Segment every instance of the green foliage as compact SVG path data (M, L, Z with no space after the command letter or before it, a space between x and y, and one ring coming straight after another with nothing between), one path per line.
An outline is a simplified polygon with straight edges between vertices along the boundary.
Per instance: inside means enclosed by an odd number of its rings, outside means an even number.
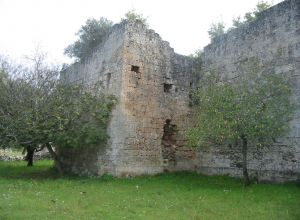
M259 1L256 6L256 8L252 11L245 13L243 20L240 16L233 18L232 23L232 27L227 30L226 32L225 27L225 26L223 22L212 23L208 31L209 36L211 40L214 39L214 38L222 35L228 31L234 29L232 28L237 28L241 27L245 24L253 21L257 19L260 15L260 13L267 9L271 7L272 5L265 1Z
M24 70L23 76L16 78L9 77L6 83L0 82L0 147L22 147L31 146L36 148L50 144L58 149L65 147L87 147L99 144L107 139L106 128L110 115L111 110L116 101L114 97L108 97L101 93L101 89L100 85L96 85L88 90L81 85L66 85L59 83L59 71L46 65L41 57L34 58L34 68L28 71Z
M211 24L209 29L208 32L210 39L213 39L224 34L225 32L225 24L222 22L216 22L218 23L213 23Z
M4 82L5 81L7 80L7 76L4 70L0 67L0 81Z
M188 131L187 135L190 145L196 146L219 145L235 145L241 142L243 136L245 136L251 145L261 146L271 144L273 140L287 130L289 120L293 111L293 107L290 101L291 91L288 83L284 80L283 76L270 73L263 73L259 67L257 62L250 62L243 68L239 77L233 82L229 82L221 81L213 74L202 80L205 84L195 91L193 95L194 102L196 106L195 113L195 126Z
M106 128L112 108L116 101L114 97L108 97L103 95L99 90L100 90L99 86L95 86L92 90L93 92L85 90L82 86L76 85L58 85L51 95L50 99L48 103L48 108L50 108L51 114L48 114L48 118L44 125L48 129L45 131L49 137L49 142L52 142L55 146L59 146L60 148L67 147L87 147L96 145L106 140L108 136L107 135Z
M232 21L233 25L232 23L233 27L233 28L237 28L242 26L244 23L241 18L240 16L238 17L233 19Z
M271 7L272 5L265 1L259 1L256 6L256 8L252 11L245 13L244 18L244 20L241 19L241 17L234 18L232 22L233 24L233 28L237 28L240 27L245 24L251 22L255 20L259 17L260 13L267 9Z
M84 25L80 29L76 34L79 38L78 40L66 47L64 53L70 57L79 60L83 60L87 57L91 55L91 54L95 49L105 38L110 32L114 22L102 17L98 20L93 18L88 19ZM131 22L134 21L139 21L148 26L147 19L143 17L143 15L138 13L134 10L126 12L125 17L122 21L126 20Z
M91 55L96 46L100 44L111 30L113 23L113 22L105 18L102 17L98 20L97 20L93 18L87 20L85 24L80 29L77 33L76 35L78 35L79 39L65 49L65 54L71 57L74 57L80 60L82 60L87 57Z
M190 57L194 59L194 63L195 61L194 65L197 71L197 73L200 71L203 63L202 57L203 53L203 50L199 49L195 51L195 53L190 55Z
M133 10L135 9L129 11L125 14L125 18L121 20L123 21L128 20L126 21L132 22L139 21L148 27L147 18L144 17L143 14L137 13L136 10Z
M196 50L192 55L191 53L190 57L198 59L199 57L200 59L203 53L203 50L201 49Z
M262 12L267 9L271 7L271 3L270 5L269 3L265 1L262 1L258 2L254 11L253 12L254 16L257 18L261 12Z
M213 74L201 79L204 84L194 92L193 97L195 108L195 115L194 126L187 131L187 138L189 145L197 147L210 146L228 146L233 145L241 149L243 174L246 186L250 184L250 180L247 165L247 161L248 145L258 147L265 146L269 146L281 135L288 129L288 122L291 118L293 111L293 106L290 101L291 97L291 91L288 82L284 80L283 76L270 73L262 72L258 64L257 60L254 59L244 66L240 67L241 71L236 79L230 82L220 79Z
M53 172L50 161L38 161L35 167L28 168L24 166L24 162L0 162L0 219L35 219L114 219L173 219L238 220L268 220L299 219L300 190L296 185L290 184L273 185L269 184L256 184L249 187L243 187L242 182L226 176L206 176L193 173L172 173L155 176L151 176L121 179L107 176L99 178L61 177Z
M32 86L28 81L27 83L26 78L21 79L16 77L16 73L22 73L26 69L21 69L10 64L8 60L4 59L1 59L1 71L4 77L0 81L0 141L0 147L11 147L15 146L16 141L15 132L19 133L19 136L24 136L23 127L27 128L29 132L29 136L32 136L33 130L31 127L28 127L28 107L32 104L27 98L33 95L31 88ZM25 117L16 117L21 114ZM20 124L22 127L19 127Z
M256 20L256 18L253 14L252 12L247 12L247 14L246 12L244 16L245 22L251 22L255 20Z

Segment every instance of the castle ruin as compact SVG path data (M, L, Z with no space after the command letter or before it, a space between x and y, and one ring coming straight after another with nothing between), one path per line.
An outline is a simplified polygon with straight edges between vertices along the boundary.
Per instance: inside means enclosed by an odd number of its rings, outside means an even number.
M232 176L242 176L241 161L241 153L236 148L218 148L192 149L186 146L184 133L191 120L190 91L196 86L199 79L196 72L195 63L192 58L177 54L157 33L138 22L124 22L114 25L112 31L105 41L100 44L93 54L83 62L75 63L61 73L61 79L69 83L82 83L88 86L101 80L106 94L111 94L117 97L118 103L113 112L108 128L108 134L111 138L102 147L77 150L65 150L62 154L64 168L68 171L83 175L101 175L106 173L118 176L149 174L154 174L166 171L179 171L184 170L195 171L207 174L228 174ZM300 175L300 0L287 0L261 13L258 19L217 38L204 48L202 69L213 69L228 77L234 77L239 74L240 67L248 60L254 57L261 61L266 70L281 74L291 79L293 95L293 100L297 107L294 117L290 124L290 132L286 136L279 139L272 148L250 149L249 156L249 174L260 180L276 181L280 182L299 179Z

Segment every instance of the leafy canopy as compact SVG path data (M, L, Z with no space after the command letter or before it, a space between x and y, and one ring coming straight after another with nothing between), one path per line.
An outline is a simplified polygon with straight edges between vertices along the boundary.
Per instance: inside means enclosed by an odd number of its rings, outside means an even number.
M260 13L267 9L271 7L272 5L266 1L259 1L256 6L256 8L252 11L245 13L244 17L244 21L241 17L234 18L232 22L233 22L233 27L235 28L240 27L245 24L251 22L255 20L259 17Z
M280 135L288 129L288 122L292 113L293 107L290 101L291 90L288 83L284 80L283 76L270 73L266 73L262 72L257 62L246 65L241 74L235 81L231 82L221 81L213 74L206 77L201 87L194 91L193 96L195 107L195 124L187 131L187 138L190 145L195 146L226 145L235 145L245 138L251 145L261 146L269 144Z
M84 25L82 25L80 29L76 34L79 38L78 40L66 47L64 53L70 57L79 60L83 60L91 54L95 49L105 38L110 32L114 23L106 18L102 17L98 20L94 18L88 19ZM138 13L134 10L130 10L125 14L125 18L122 19L122 21L130 21L128 22L136 21L141 21L144 25L148 26L147 22L147 18L144 18L143 15Z
M213 23L211 24L209 29L208 32L210 39L213 39L224 34L225 32L225 24L222 22L216 22L218 23Z
M105 18L102 17L98 20L97 20L93 18L87 20L85 24L80 29L76 34L79 38L79 39L72 44L71 44L66 48L65 49L65 54L71 57L74 57L80 60L82 60L90 55L97 45L99 45L110 31L112 27L113 23L113 22Z
M10 72L6 73L7 77L6 81L0 80L0 147L25 147L29 145L35 148L49 144L49 143L57 149L67 147L87 147L99 144L107 139L106 128L109 118L111 109L115 102L115 98L105 96L101 91L101 85L95 85L92 89L88 90L81 85L67 85L59 83L59 70L45 64L43 58L39 56L33 59L33 69L22 69L21 75L13 77Z
M128 21L130 22L139 21L145 25L148 26L147 19L148 18L145 18L143 14L137 13L135 9L133 9L129 11L125 14L125 18L121 20L124 21Z
M49 140L50 141L61 148L87 147L94 146L104 141L108 138L106 130L112 108L116 101L114 97L110 96L105 96L101 91L101 86L96 84L92 87L92 92L79 85L58 85L51 95L48 108L50 108L51 114L45 125Z
M256 6L256 8L252 11L245 13L244 18L242 18L239 16L235 18L233 18L232 23L232 27L227 30L225 30L225 25L222 21L220 22L212 23L208 31L209 36L211 40L228 32L228 30L232 30L233 28L237 28L242 26L257 19L260 15L260 13L267 9L271 7L271 6L272 5L265 1L259 1Z

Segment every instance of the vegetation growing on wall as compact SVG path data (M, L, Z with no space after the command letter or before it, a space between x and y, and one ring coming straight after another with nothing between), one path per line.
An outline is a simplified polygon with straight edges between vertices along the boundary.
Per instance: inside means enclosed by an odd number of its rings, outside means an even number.
M125 14L125 18L122 19L122 21L125 21L126 20L130 22L139 21L143 23L144 25L148 26L147 19L148 18L145 18L143 14L137 13L136 10L135 11L134 9L129 11Z
M245 24L253 21L257 19L260 15L260 13L269 8L272 6L271 4L265 1L259 1L256 6L256 8L252 11L245 13L244 18L243 20L241 17L234 18L232 22L233 24L233 28L237 28L240 27Z
M232 81L222 81L214 74L208 75L201 80L202 84L198 89L194 91L192 98L195 106L194 125L187 131L187 137L189 145L198 147L213 146L224 147L230 145L234 145L240 148L242 155L242 163L244 179L246 184L250 182L247 165L247 155L249 146L254 146L258 147L271 146L275 139L287 131L288 123L293 111L293 107L290 101L291 92L288 82L284 80L283 76L270 73L264 73L259 65L257 61L253 60L243 67L238 78Z
M99 20L92 18L87 20L86 22L80 29L76 34L79 38L78 40L71 44L66 48L65 49L65 54L71 57L77 58L78 60L82 60L87 57L91 55L92 52L95 48L98 45L103 41L112 28L113 22L105 18L101 17Z
M232 30L232 29L240 27L248 23L256 20L260 15L260 13L269 8L272 6L271 4L265 1L259 1L256 6L255 9L249 12L245 13L244 18L241 18L239 15L238 17L233 19L232 22L232 27L231 27L227 30L225 29L225 25L223 21L212 23L210 26L208 33L211 40L226 33L228 31Z
M83 24L76 34L79 38L78 40L66 47L64 53L70 57L79 60L83 60L87 57L90 56L95 49L105 38L110 32L114 23L106 18L102 17L98 20L94 18L88 19L84 25ZM120 21L128 21L130 22L135 21L139 21L148 26L147 19L143 15L138 13L134 10L130 10L125 14L125 18Z
M208 32L210 39L213 39L224 34L225 32L225 24L222 22L216 22L218 23L213 23L211 24L209 29Z

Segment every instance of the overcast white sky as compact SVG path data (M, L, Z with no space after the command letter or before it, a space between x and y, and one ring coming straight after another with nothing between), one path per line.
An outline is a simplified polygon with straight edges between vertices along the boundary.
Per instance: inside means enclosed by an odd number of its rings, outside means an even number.
M85 23L86 19L91 17L98 18L102 16L107 18L115 22L119 22L126 12L133 9L147 17L150 28L154 29L164 40L168 40L177 53L188 55L194 52L195 50L203 47L209 43L207 31L211 22L223 21L230 27L232 18L241 15L254 8L258 0L146 0L0 0L0 54L5 54L15 59L20 59L26 55L32 54L37 45L43 49L53 61L64 62L71 62L63 54L64 48L76 39L75 34L81 26ZM275 4L283 0L270 0L269 2Z

